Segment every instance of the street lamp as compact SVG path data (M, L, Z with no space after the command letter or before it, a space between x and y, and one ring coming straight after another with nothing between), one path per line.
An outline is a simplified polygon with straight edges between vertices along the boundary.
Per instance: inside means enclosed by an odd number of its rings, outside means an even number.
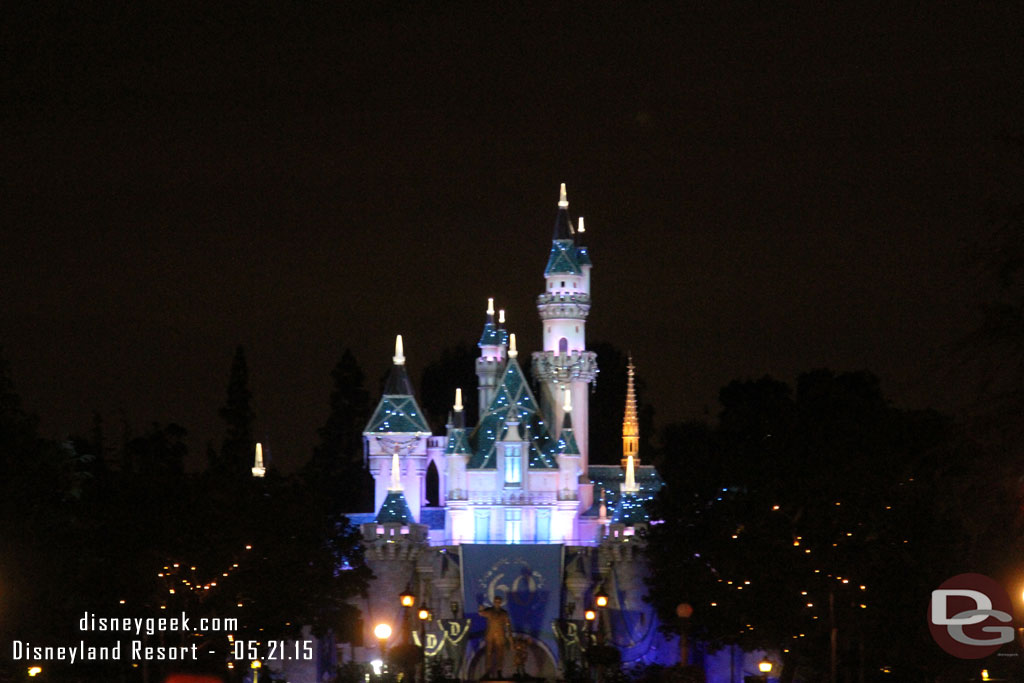
M608 606L609 598L602 588L598 590L594 597L596 606L600 608L604 608Z
M768 674L772 671L773 663L766 658L759 662L758 666L761 673Z
M421 607L418 611L417 616L420 622L419 634L421 661L420 663L423 677L422 681L426 681L427 676L426 667L426 652L425 629L426 623L431 617L431 612L426 608Z
M378 623L374 629L374 635L380 642L383 655L383 650L386 645L386 641L390 638L392 631L391 627L386 623Z
M42 672L42 668L39 666L33 666L27 669L27 673L29 677L36 677Z
M412 592L410 587L408 585L405 589L400 595L400 603L402 607L409 608L413 607L415 603L415 596Z
M253 683L258 683L259 671L261 667L261 662L257 660L253 660L250 665L253 672Z

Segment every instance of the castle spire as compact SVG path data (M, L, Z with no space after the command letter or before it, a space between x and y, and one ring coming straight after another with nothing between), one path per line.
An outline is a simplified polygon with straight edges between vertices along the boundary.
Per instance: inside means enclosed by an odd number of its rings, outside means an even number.
M639 430L637 412L637 404L635 390L635 367L630 353L628 357L628 367L626 400L622 430L623 450L621 465L625 468L627 464L627 460L632 458L639 459Z
M258 478L264 478L266 471L264 463L262 447L261 443L257 443L255 447L255 458L253 467L251 468L252 476Z
M462 392L461 388L456 388L455 397L455 402L453 408L453 416L452 421L455 428L461 429L465 427L465 419L464 406L462 400Z
M503 328L496 324L495 317L494 298L490 296L487 300L486 319L478 345L480 354L475 363L478 382L478 403L481 411L486 410L493 398L499 384L506 356L505 346L507 342L507 333Z
M573 240L574 235L570 219L568 213L568 207L569 203L567 199L566 187L565 183L561 183L556 220L553 238L555 240Z
M510 336L510 343L508 352L508 356L510 359L518 357L518 353L516 341L516 336L514 332Z
M402 334L396 335L395 346L395 352L392 358L393 364L385 384L384 394L389 395L405 395L412 396L413 392L412 387L405 364L406 360L402 336Z
M625 477L625 482L622 488L623 493L635 493L639 490L635 480L635 472L634 459L632 455L627 457L627 463Z
M391 470L390 481L388 489L390 491L402 491L403 487L401 482L399 460L397 452L392 454Z
M396 335L395 348L395 354L393 357L393 361L395 365L404 365L405 361L402 334Z

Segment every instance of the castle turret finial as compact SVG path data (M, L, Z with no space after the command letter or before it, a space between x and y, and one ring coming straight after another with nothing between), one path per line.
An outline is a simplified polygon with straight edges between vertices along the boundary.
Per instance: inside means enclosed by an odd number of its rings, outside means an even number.
M395 348L395 354L393 357L393 361L395 365L404 365L405 360L402 335L396 335Z
M498 321L499 325L504 325L505 323L505 310L501 308L498 312Z
M389 488L389 491L402 491L403 489L401 482L399 460L398 453L396 452L392 454L391 472Z
M559 208L567 208L568 206L566 187L565 183L560 183L560 192L558 204Z
M577 233L584 233L585 231L584 223L584 219L581 215L578 219L578 224Z
M487 316L493 316L495 311L494 308L494 297L490 297L488 300L488 304L486 312Z
M261 443L257 443L255 447L255 455L254 464L251 470L253 477L262 478L265 476L266 470L264 466L263 452Z
M455 395L455 402L453 408L455 412L462 412L464 408L462 401L462 392L461 388L456 388Z
M510 336L510 344L508 352L509 359L518 357L518 353L516 341L516 336L514 332Z
M632 455L627 457L627 465L625 475L625 482L622 489L623 492L634 493L638 491L638 487L635 480L635 470L634 459Z

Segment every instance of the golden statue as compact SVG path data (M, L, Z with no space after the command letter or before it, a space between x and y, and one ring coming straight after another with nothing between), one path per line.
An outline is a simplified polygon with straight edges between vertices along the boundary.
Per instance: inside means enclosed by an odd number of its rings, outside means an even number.
M495 595L492 607L480 607L477 612L486 618L487 624L484 637L485 641L486 668L484 678L502 678L501 667L504 659L506 647L511 635L511 622L507 611L502 608L503 599Z

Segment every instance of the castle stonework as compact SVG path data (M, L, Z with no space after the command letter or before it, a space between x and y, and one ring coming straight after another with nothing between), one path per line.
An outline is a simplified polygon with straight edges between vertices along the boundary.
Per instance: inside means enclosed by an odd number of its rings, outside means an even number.
M673 647L659 634L656 616L644 600L646 567L641 551L648 521L645 506L662 484L653 466L640 464L632 358L630 360L621 466L589 465L588 396L599 371L597 354L586 349L585 325L591 306L591 259L582 243L583 222L574 230L562 184L549 258L537 306L543 330L543 349L532 353L532 369L541 394L535 396L519 362L518 344L489 299L476 364L480 413L476 426L467 425L459 390L444 436L433 436L416 401L406 368L401 336L397 338L392 368L379 404L364 431L366 459L375 482L375 513L350 515L361 527L368 563L377 577L363 606L365 644L352 655L366 662L406 642L423 643L426 662L442 664L461 679L478 679L483 673L482 619L477 612L500 596L511 617L513 639L502 671L554 679L596 641L615 645L626 662L671 662ZM392 626L392 637L380 644L372 631L380 622ZM435 469L438 485L428 506L427 472ZM415 608L401 607L398 596L406 590L415 597ZM416 617L420 607L430 610L425 620ZM594 602L599 595L608 599L605 608ZM587 622L586 611L595 610L595 620Z

